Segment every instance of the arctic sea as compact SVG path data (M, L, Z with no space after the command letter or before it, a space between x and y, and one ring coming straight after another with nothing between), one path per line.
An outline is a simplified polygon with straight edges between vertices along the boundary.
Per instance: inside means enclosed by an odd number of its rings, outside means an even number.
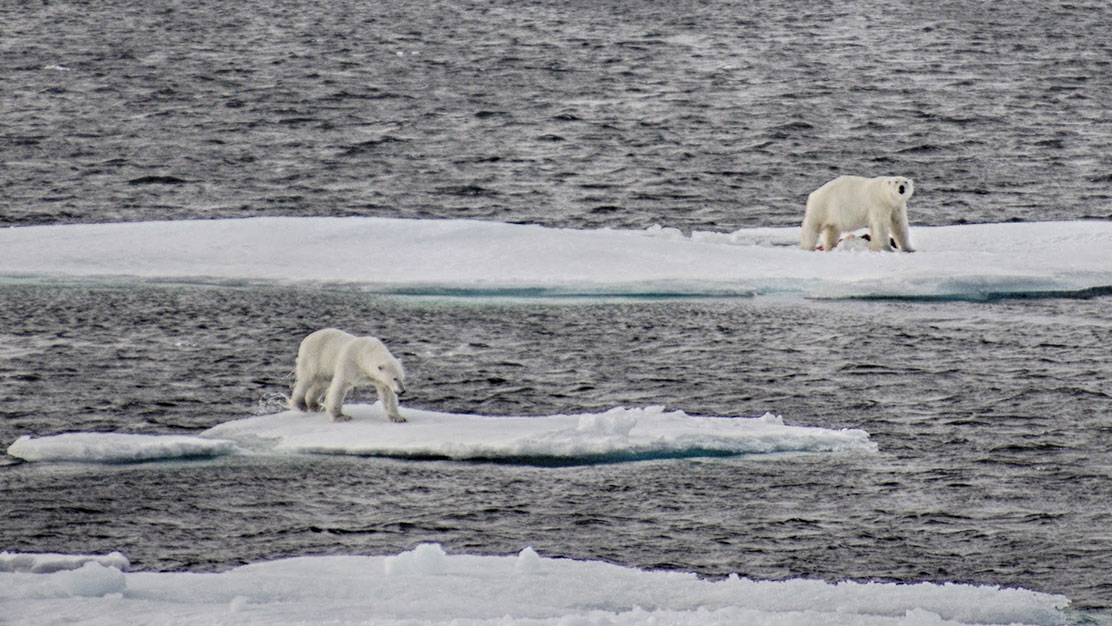
M1112 364L1112 114L1112 10L1105 2L896 5L884 2L380 2L51 1L0 6L0 224L0 322L0 621L16 624L218 623L461 624L1039 624L1112 622ZM408 369L407 424L388 424L366 390L349 396L352 423L286 412L298 340L325 325L380 337ZM917 184L909 209L916 254L807 253L794 248L806 193L839 173L910 176Z

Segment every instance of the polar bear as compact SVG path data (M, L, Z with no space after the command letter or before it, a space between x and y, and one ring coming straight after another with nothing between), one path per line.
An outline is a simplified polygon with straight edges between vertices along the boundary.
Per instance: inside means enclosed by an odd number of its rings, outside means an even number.
M913 252L909 239L906 203L914 193L913 181L904 177L884 177L868 178L857 176L841 176L824 184L808 196L802 230L800 247L805 250L814 250L821 233L823 249L829 251L836 247L842 233L868 226L870 230L870 250L892 250L890 238L903 252Z
M404 370L400 362L395 359L381 341L373 337L357 337L333 327L312 332L300 344L296 361L295 384L290 403L292 408L303 411L319 411L322 407L320 402L323 392L324 402L323 407L334 421L348 421L350 417L342 413L342 404L347 393L355 386L369 384L374 386L390 420L394 422L406 422L405 418L399 413L397 396L404 393Z

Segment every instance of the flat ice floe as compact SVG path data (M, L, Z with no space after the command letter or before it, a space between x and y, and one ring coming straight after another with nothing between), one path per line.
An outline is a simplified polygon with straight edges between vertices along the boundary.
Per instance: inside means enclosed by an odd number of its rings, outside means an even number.
M0 279L131 279L209 282L343 283L385 293L475 295L709 295L796 294L817 297L989 298L1019 295L1059 295L1103 293L1112 287L1112 222L1091 221L912 227L911 237L918 252L911 254L858 251L808 252L797 249L799 228L750 228L728 233L696 232L688 236L673 229L656 227L645 230L578 230L478 221L375 218L276 218L37 226L0 229Z
M599 562L542 557L529 547L514 556L448 555L438 544L423 544L410 551L390 556L302 557L248 565L220 573L130 573L122 555L61 561L59 555L0 555L0 600L6 620L26 626L136 624L205 624L270 625L326 623L339 626L361 624L422 626L453 625L659 625L908 626L979 624L1069 624L1066 597L1019 589L953 584L828 583L814 580L755 581L734 576L718 581L703 580L690 573L647 571ZM31 566L39 559L47 563L36 570Z
M333 422L324 413L283 412L222 423L196 436L131 435L122 433L75 433L41 437L21 437L9 447L8 454L29 461L129 462L241 453L272 454L321 454L466 460L487 460L542 464L577 464L691 457L794 452L875 452L876 446L865 431L784 425L782 418L770 414L759 418L689 416L681 411L666 411L663 407L616 408L606 412L540 417L498 417L442 413L402 407L408 422L398 425L385 419L380 402L373 405L348 405L344 409L355 418L347 422Z
M696 417L658 407L638 409L616 408L604 413L539 417L495 417L441 413L402 408L408 422L397 425L386 420L380 404L347 407L355 419L337 424L321 413L307 414L292 411L230 422L209 429L202 436L235 441L248 446L265 446L275 451L468 460L508 460L574 462L597 462L716 455L759 454L790 452L874 451L876 447L863 430L835 430L785 425L780 417L769 415L756 418Z

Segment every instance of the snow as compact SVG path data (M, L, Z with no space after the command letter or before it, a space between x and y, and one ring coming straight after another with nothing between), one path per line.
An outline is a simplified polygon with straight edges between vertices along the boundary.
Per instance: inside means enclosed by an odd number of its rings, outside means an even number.
M73 433L33 438L24 435L9 447L8 454L29 461L115 463L243 453L266 454L327 454L468 460L498 460L531 463L587 463L720 455L765 454L784 452L873 452L877 448L865 431L784 425L782 418L769 414L759 418L723 417L697 417L659 407L633 408L619 407L606 412L540 417L500 417L443 413L402 407L407 423L398 424L387 421L380 402L373 405L347 405L344 410L355 418L348 422L333 422L326 414L290 411L235 420L215 426L197 436L165 435L136 435L121 433Z
M906 626L973 624L1067 624L1067 598L1025 590L956 584L830 583L815 580L757 581L732 576L712 582L684 572L647 571L600 562L545 557L527 546L517 556L449 555L437 544L424 544L398 555L303 557L253 564L218 573L162 573L128 572L126 563L88 559L70 568L39 573L3 568L5 555L0 556L0 598L7 621L30 626L62 624L108 625L121 623L279 625L287 624L476 625L526 624L531 626L659 624L663 625ZM57 555L20 555L23 559L56 561Z
M696 232L687 235L659 226L643 230L578 230L466 220L415 220L363 217L329 218L262 217L245 219L36 226L0 229L0 278L40 280L68 279L354 284L371 291L412 294L489 295L711 295L791 294L818 297L989 298L1016 295L1059 295L1100 292L1112 286L1112 222L1092 221L990 224L932 227L912 226L913 254L841 250L824 253L798 250L799 228L749 228L730 233Z

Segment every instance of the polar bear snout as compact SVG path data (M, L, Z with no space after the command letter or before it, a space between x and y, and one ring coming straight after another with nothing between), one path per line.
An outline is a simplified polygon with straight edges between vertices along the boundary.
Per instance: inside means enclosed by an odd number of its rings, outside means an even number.
M384 365L378 367L379 374L378 378L381 382L386 384L395 394L400 396L405 393L404 375L399 364L393 367L389 367Z
M901 198L906 202L906 200L910 199L914 192L914 185L911 179L900 177L893 181L896 186L897 196Z

